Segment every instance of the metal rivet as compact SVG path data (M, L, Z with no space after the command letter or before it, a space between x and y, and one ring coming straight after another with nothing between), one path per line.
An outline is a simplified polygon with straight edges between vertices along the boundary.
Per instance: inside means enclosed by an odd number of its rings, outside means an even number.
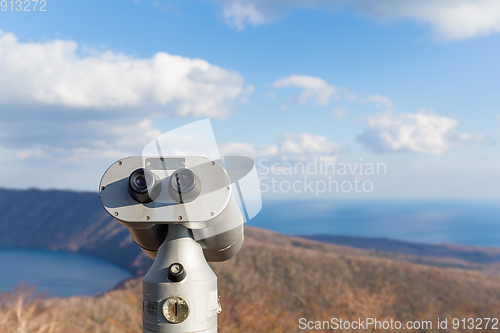
M214 166L215 164L214 160L213 162L212 160L211 165Z
M101 186L101 191L105 190L105 186Z
M228 186L226 186L226 190L229 190L231 188Z
M179 215L178 220L182 220L182 216L180 216Z
M114 216L118 216L119 214L120 213L116 212L115 211Z
M210 216L214 216L214 213L212 212L210 212Z
M122 165L122 161L120 161L119 160L118 165Z
M150 216L146 216L146 220L150 220Z

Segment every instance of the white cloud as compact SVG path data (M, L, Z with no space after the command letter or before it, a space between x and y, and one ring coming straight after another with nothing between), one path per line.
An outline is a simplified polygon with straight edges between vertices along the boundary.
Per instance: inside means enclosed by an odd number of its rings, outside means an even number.
M36 148L28 150L21 150L16 152L15 154L16 158L20 160L24 160L36 158L39 159L45 157L45 155L40 148L41 147L36 147Z
M247 143L235 142L220 145L221 155L241 155L250 157L254 159L259 159L266 158L282 162L311 162L316 158L320 159L324 162L332 163L337 161L338 155L339 144L327 140L324 136L305 133L298 134L286 133L282 142L278 145L264 145L256 146Z
M373 102L379 108L392 109L393 105L393 104L392 100L388 97L376 94L371 94L373 95L369 95L367 99L368 102Z
M437 35L445 39L457 40L482 35L500 32L500 2L496 0L367 0L298 0L294 1L282 0L216 0L222 7L223 16L228 25L240 30L248 26L254 26L267 23L284 16L291 10L297 8L305 8L331 10L346 5L351 7L359 14L380 20L395 20L408 19L431 25Z
M16 134L17 128L4 131L9 134L9 141L4 145L15 149L15 155L17 159L22 160L60 165L67 165L72 163L89 164L95 163L99 164L103 159L107 163L129 155L140 155L141 149L152 140L161 135L160 131L153 128L151 119L128 122L122 120L111 121L72 123L63 124L67 129L58 131L59 124L44 124L36 123L31 125L27 124L28 131ZM52 135L46 135L34 133L28 133L38 126L42 126L48 131L53 131Z
M300 93L287 99L283 105L285 109L289 106L295 104L305 105L308 103L313 103L320 106L323 106L328 104L334 96L337 91L337 88L329 84L321 78L303 75L292 75L276 80L272 85L276 88L281 88L294 87L302 89Z
M297 134L289 134L285 134L285 140L280 147L280 152L284 161L309 161L316 157L321 159L325 162L335 162L337 159L337 151L339 147L337 143L329 141L323 136L319 135L312 135L307 133Z
M231 142L233 143L224 144L220 145L220 151L223 156L237 156L239 155L249 157L254 159L259 158L269 157L278 155L279 151L279 147L276 145L264 145L256 146L252 144L240 142Z
M132 155L140 155L143 147L162 133L153 125L157 118L203 117L225 118L235 110L235 104L245 101L254 88L244 86L244 80L240 74L213 65L201 59L192 59L160 52L149 58L140 59L110 51L96 51L83 48L73 41L56 40L40 43L19 41L13 34L0 32L0 146L4 163L17 166L10 177L2 181L1 186L20 186L17 180L22 178L25 186L95 189L95 184L91 180L98 180L107 166L119 158Z
M347 114L347 109L343 107L336 107L333 111L333 115L336 119L340 119L344 118Z
M0 32L0 145L16 150L16 156L20 159L51 159L59 156L69 159L79 148L81 152L92 151L89 156L112 155L117 157L127 151L140 153L142 146L161 133L152 126L154 117L208 116L222 119L233 111L232 105L245 97L253 88L243 86L243 78L237 73L226 70L199 59L191 59L160 52L150 59L139 59L110 51L100 52L92 51L80 52L77 42L57 40L42 43L22 43L13 34Z
M147 59L140 59L111 51L99 52L88 52L81 57L78 44L72 41L55 40L43 43L21 43L13 34L0 32L0 105L42 105L75 108L153 110L164 115L226 118L232 111L231 104L245 97L246 90L243 84L243 78L237 73L212 65L202 59L192 59L160 52Z
M273 91L266 91L265 96L269 98L275 98L277 97L277 93Z
M283 110L292 105L302 105L313 104L319 106L325 106L334 101L340 100L351 103L355 102L374 103L379 108L383 108L388 110L392 108L394 104L391 99L385 96L377 94L373 94L363 97L359 94L353 93L344 88L339 88L332 85L327 82L322 78L304 75L292 75L278 79L272 83L273 87L279 89L287 88L291 87L300 89L300 92L285 99L282 105ZM337 107L337 112L334 112L334 116L338 119L342 118L346 112L341 107ZM278 95L274 92L270 91L266 95L274 97Z
M366 147L376 152L383 153L383 152L404 151L433 154L440 154L450 147L468 143L479 143L484 142L485 138L481 135L474 135L467 133L458 133L453 129L458 125L458 121L452 118L437 115L430 111L423 110L415 114L409 113L397 113L385 112L366 119L368 125L364 132L356 139Z
M273 19L275 15L270 15L264 12L260 1L235 1L228 0L224 1L217 1L222 4L223 10L223 16L227 24L239 30L244 30L246 26L250 25L254 26L269 22Z

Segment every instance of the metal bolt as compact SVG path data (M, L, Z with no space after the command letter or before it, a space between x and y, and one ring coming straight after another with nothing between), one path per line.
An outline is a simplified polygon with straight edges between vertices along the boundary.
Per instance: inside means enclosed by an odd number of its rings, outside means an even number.
M210 212L210 216L214 216L214 213L212 212Z
M211 165L214 166L215 164L214 160L213 162L212 160Z
M179 215L178 220L182 220L182 216L180 216Z
M150 216L146 216L146 220L150 220Z
M118 165L122 165L122 161L120 161L119 160Z
M115 211L114 216L118 216L119 214L120 213L116 212Z
M182 264L178 263L174 263L169 266L168 271L167 277L169 281L174 283L181 282L186 276L186 272L183 267Z
M189 314L189 307L187 302L183 298L176 296L174 296L167 299L164 303L162 307L162 313L167 321L173 324L177 324L185 321Z
M229 190L231 188L228 186L226 186L226 190Z
M105 186L101 186L101 191L105 190Z

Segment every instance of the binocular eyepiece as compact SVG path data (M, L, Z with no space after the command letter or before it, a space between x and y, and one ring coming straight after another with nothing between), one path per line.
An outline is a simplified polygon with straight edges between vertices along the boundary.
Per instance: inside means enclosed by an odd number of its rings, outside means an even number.
M128 181L129 189L129 193L132 198L136 201L142 203L146 203L151 202L157 199L161 193L162 187L162 183L157 175L156 175L149 170L141 168L132 172L130 176Z
M136 201L142 203L148 203L154 201L160 196L163 187L162 182L158 176L149 170L144 168L139 168L131 173L128 180L128 187L130 196ZM190 169L182 168L173 172L170 178L166 180L168 188L168 192L174 201L181 203L186 203L195 200L199 195L202 189L200 180Z

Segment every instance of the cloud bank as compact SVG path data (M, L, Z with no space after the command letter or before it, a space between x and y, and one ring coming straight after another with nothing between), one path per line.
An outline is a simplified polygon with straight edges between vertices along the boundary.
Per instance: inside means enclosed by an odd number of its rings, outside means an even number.
M346 6L351 8L360 15L380 20L399 20L408 19L420 23L430 25L435 33L441 38L449 40L457 40L500 32L500 2L496 0L378 0L299 0L292 1L283 0L215 0L222 6L222 14L227 24L241 31L249 26L256 26L271 22L284 16L293 9L302 8L325 10L332 10Z
M458 121L452 118L437 115L430 111L423 110L415 114L409 113L397 113L385 112L366 119L367 126L362 134L357 137L357 141L361 143L368 149L378 153L405 151L438 155L443 153L447 149L451 147L469 143L481 143L485 142L485 137L479 134L475 135L467 133L458 133L453 129L458 125Z
M338 89L334 86L330 85L323 79L317 77L302 75L290 75L290 76L279 79L274 82L272 86L279 89L284 88L293 87L301 89L301 92L295 96L288 98L282 106L285 109L294 104L305 105L311 102L319 106L324 106L328 104L334 96Z
M5 181L3 186L18 186L21 181L32 186L95 188L87 183L89 179L98 179L107 166L117 159L128 155L140 155L143 146L162 133L152 125L157 118L207 117L223 119L236 111L236 106L247 99L253 88L244 86L244 79L239 73L215 66L201 59L193 59L160 52L149 58L139 58L110 51L96 51L83 47L72 41L56 40L40 43L19 41L14 34L0 32L0 148L4 162L16 166L17 176Z
M391 99L385 96L377 94L372 94L365 97L355 93L350 92L346 89L337 87L330 84L321 78L312 76L294 74L289 76L278 79L272 83L272 87L277 89L294 88L299 90L299 92L286 98L282 104L282 108L286 110L291 106L296 105L305 105L326 106L335 101L354 102L373 103L376 107L386 109L392 109L394 104ZM346 110L341 111L334 116L339 119L346 115ZM273 98L278 95L272 91L268 91L266 95Z
M234 142L221 145L220 148L221 154L225 156L234 155L241 155L250 157L254 159L260 159L265 158L279 162L307 162L314 161L315 157L326 163L336 163L338 156L339 144L328 140L323 135L314 135L307 133L293 134L295 133L285 133L283 141L278 145L264 145L256 146L248 143Z
M82 52L78 44L72 41L55 40L43 43L21 43L13 34L0 32L0 105L41 105L71 108L79 108L137 110L154 110L164 115L226 118L233 110L232 105L239 100L244 98L250 88L244 88L244 79L237 73L212 65L202 59L192 59L160 52L147 59L140 59L110 51L99 52L95 51Z

